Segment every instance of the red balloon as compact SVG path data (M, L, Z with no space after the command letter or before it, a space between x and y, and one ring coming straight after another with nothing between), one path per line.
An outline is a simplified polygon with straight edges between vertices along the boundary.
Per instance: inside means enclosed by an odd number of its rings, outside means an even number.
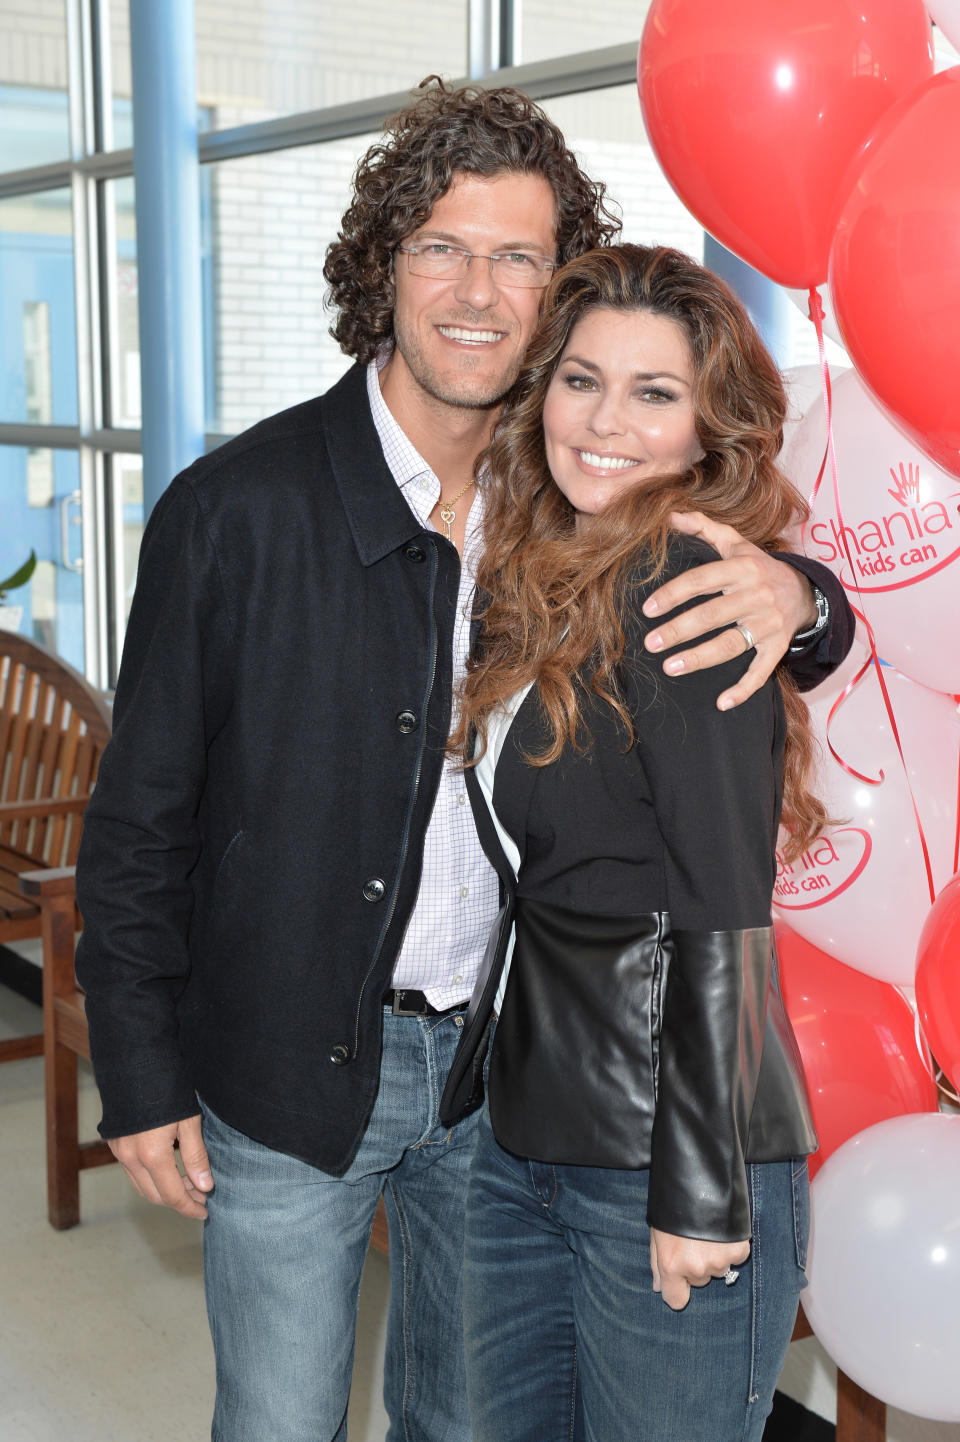
M917 1049L913 1011L897 989L842 964L788 929L777 926L776 933L782 992L802 1058L821 1149L809 1159L811 1175L850 1137L880 1121L908 1113L937 1111L937 1089Z
M825 280L836 218L849 190L842 178L885 110L933 72L931 28L922 0L689 0L653 0L643 32L638 63L638 83L646 128L662 168L682 200L711 234L749 263L784 286L808 288Z
M938 1063L955 1088L960 1090L960 872L939 893L922 929L918 949L918 963L916 977L916 996L923 1033Z
M893 419L941 468L960 476L960 386L958 382L960 319L960 66L932 78L884 117L852 178L852 188L840 215L830 263L831 290L840 330L861 377Z

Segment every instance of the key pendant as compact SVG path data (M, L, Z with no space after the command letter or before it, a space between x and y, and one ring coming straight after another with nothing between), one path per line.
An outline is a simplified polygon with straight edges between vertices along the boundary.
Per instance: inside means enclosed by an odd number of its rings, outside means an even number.
M441 521L446 525L446 538L451 540L451 527L456 518L456 512L450 505L441 505L439 513Z

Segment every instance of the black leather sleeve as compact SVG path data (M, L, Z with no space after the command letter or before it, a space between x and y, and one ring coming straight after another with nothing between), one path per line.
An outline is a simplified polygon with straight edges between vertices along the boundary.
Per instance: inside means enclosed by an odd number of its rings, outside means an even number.
M829 621L822 635L814 638L800 651L786 653L782 662L800 691L813 689L828 677L841 663L849 651L854 639L856 622L842 584L832 571L820 562L805 556L777 552L777 558L802 572L826 596L830 610Z
M772 932L769 927L744 930L673 932L674 950L667 981L660 1045L658 1085L652 1137L648 1216L651 1225L671 1234L725 1242L750 1238L751 1215L744 1158L762 1051L770 968Z

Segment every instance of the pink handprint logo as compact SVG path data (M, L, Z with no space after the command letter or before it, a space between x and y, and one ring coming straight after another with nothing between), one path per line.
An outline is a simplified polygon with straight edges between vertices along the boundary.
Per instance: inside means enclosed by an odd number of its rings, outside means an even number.
M917 505L920 500L920 470L919 463L912 463L905 464L901 461L897 470L890 466L890 472L894 485L887 491L897 503L904 506Z

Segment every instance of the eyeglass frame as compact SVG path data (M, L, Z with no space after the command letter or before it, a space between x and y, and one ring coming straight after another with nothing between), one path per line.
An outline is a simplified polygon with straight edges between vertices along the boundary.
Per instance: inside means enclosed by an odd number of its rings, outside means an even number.
M410 273L426 278L459 280L468 274L471 262L475 259L487 259L490 265L490 274L498 285L521 289L545 289L550 282L551 274L558 269L558 263L538 254L512 249L485 254L473 252L462 245L436 237L425 242L397 243L396 250L412 258L420 255L425 244L443 244L466 261L460 269L445 276L434 273L414 270L408 261ZM546 275L542 282L531 284L501 279L493 268L497 261L507 258L511 254L526 254L530 260L539 262L545 269ZM538 278L542 272L534 271Z

